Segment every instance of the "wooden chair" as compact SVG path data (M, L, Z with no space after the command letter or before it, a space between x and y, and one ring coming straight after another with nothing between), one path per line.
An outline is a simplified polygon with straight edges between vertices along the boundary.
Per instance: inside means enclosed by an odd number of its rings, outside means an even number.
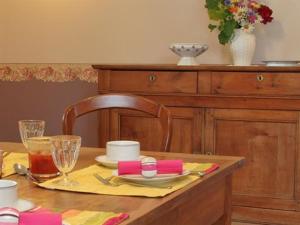
M91 97L84 99L66 108L63 117L63 134L72 134L75 121L75 119L90 112L92 112L103 109L118 108L130 109L140 111L150 115L159 119L161 127L162 127L163 135L160 151L169 151L170 146L171 132L172 128L171 123L171 115L169 110L163 105L150 100L143 97L127 94L105 94Z

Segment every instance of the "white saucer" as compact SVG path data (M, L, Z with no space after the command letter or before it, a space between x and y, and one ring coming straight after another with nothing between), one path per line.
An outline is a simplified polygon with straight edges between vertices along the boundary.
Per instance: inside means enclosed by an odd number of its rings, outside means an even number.
M114 176L126 180L138 183L151 184L156 184L169 182L186 176L190 174L190 171L188 170L184 170L182 174L159 174L154 177L150 178L143 177L142 175L118 175L118 171L116 170L114 170L112 174Z
M32 202L27 200L22 199L18 199L18 200L14 207L12 207L16 209L20 212L28 211L29 210L34 208L35 206L36 205Z
M94 159L98 162L104 166L111 168L115 168L113 169L117 168L118 164L118 161L114 161L107 159L106 155L102 155L98 156ZM142 155L140 156L140 160L145 157L147 157Z

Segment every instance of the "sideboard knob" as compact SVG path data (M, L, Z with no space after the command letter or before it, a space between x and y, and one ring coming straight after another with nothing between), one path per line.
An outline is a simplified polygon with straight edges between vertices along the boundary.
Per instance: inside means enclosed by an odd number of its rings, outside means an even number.
M149 81L153 82L153 80L154 82L157 78L155 74L150 74L149 77Z
M260 82L264 80L264 78L262 74L258 74L257 76L257 80Z

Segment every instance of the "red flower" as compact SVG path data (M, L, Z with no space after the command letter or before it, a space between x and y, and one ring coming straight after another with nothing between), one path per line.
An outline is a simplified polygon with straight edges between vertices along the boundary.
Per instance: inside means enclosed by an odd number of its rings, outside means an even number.
M262 23L265 24L272 21L273 19L273 17L271 16L273 12L270 8L264 5L260 5L262 6L257 10L259 14L263 19Z
M237 7L231 7L227 10L229 10L229 12L233 13L237 13L238 9Z

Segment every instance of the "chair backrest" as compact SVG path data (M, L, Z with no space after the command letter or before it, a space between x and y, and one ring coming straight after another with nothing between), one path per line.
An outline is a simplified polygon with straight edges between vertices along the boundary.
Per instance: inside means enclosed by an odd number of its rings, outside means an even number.
M75 119L90 112L91 112L103 109L118 108L130 109L140 111L150 115L159 119L161 126L163 134L161 146L160 151L169 151L172 127L171 118L171 114L169 110L163 105L150 100L143 97L127 94L106 94L102 95L99 95L87 98L67 107L65 110L63 117L63 134L72 134L75 121Z

